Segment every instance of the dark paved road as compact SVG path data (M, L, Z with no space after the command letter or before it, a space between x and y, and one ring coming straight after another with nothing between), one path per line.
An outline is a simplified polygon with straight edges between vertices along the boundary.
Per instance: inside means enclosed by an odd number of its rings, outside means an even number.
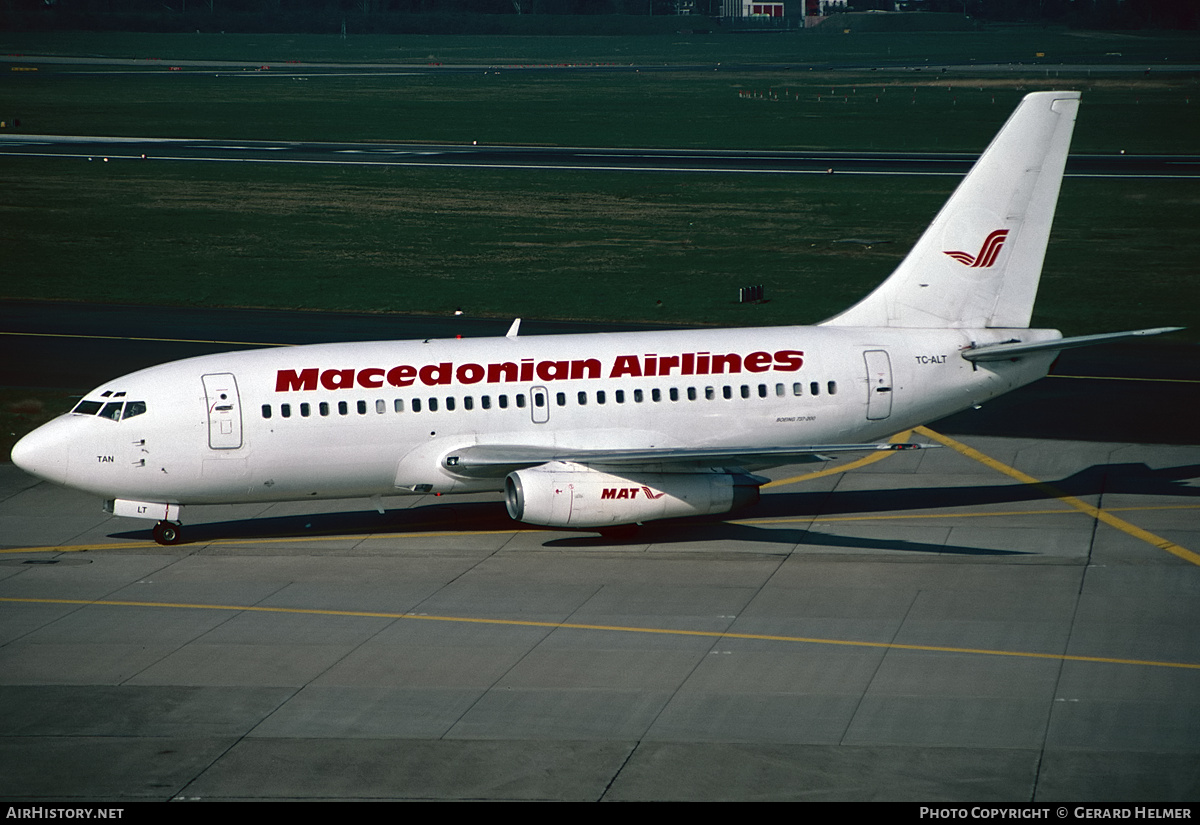
M122 158L184 161L497 168L511 168L784 174L965 175L978 156L969 153L736 151L668 149L606 149L598 148L306 142L38 136L0 134L0 155L63 158ZM1145 177L1200 178L1200 155L1072 155L1065 170L1068 177Z

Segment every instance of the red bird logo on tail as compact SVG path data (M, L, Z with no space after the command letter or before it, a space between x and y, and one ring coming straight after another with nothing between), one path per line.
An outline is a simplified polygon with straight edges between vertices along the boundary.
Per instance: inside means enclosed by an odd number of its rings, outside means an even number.
M943 252L963 265L974 268L987 268L993 265L1001 250L1007 237L1009 230L1005 229L999 229L992 232L986 237L978 254L974 255L960 251L945 251Z

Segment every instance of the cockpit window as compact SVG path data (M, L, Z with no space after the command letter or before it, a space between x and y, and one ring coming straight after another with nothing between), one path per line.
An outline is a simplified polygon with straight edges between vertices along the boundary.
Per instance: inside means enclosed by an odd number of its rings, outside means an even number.
M82 415L94 415L98 414L102 417L115 421L127 419L143 414L147 411L146 402L140 401L118 402L105 402L82 400L72 409L72 413Z

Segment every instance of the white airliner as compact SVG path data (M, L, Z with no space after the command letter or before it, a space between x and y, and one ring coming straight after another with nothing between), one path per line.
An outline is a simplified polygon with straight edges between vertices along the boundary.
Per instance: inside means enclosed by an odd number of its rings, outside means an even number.
M504 338L326 344L210 355L153 367L107 382L86 395L74 409L25 436L12 450L13 463L38 477L106 498L110 513L156 520L154 538L165 545L180 542L183 505L371 497L381 512L384 495L504 491L509 514L518 521L561 528L606 529L662 518L722 513L757 500L764 467L830 459L844 453L921 447L877 442L901 431L986 401L1042 377L1060 349L1174 328L1063 339L1059 331L1028 328L1078 105L1076 91L1028 94L894 274L857 305L817 326L520 337L517 320Z

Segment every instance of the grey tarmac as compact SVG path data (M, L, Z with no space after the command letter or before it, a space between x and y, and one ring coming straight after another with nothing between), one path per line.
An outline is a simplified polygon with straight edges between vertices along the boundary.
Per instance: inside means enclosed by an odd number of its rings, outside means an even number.
M628 541L526 528L507 521L498 497L395 497L380 516L367 500L190 508L191 543L163 549L149 540L149 523L106 516L95 499L39 482L9 464L0 465L0 731L0 797L11 801L68 800L889 800L919 802L1195 801L1200 786L1200 447L942 434L935 429L911 437L946 440L948 448L904 453L813 476L811 466L777 469L759 507L729 517L650 524Z

